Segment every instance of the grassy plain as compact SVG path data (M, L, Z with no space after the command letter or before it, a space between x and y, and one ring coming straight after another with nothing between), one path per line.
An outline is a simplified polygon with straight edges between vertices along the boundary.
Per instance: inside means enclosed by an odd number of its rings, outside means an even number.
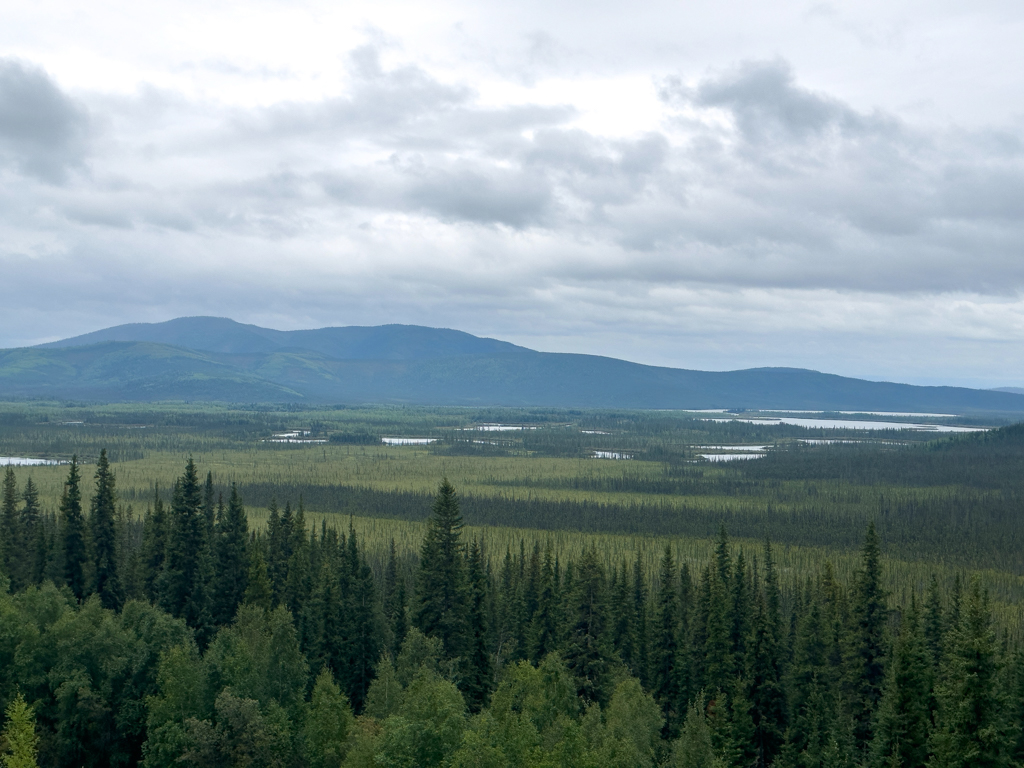
M237 482L255 528L265 524L270 494L282 505L304 495L310 524L353 525L376 561L393 537L401 552L416 553L431 494L446 475L466 499L467 521L491 524L466 528L495 557L549 543L564 558L574 559L584 548L595 548L610 568L641 555L650 575L667 541L679 559L698 571L712 554L715 533L724 522L748 557L758 557L763 535L773 538L785 582L793 590L829 562L840 579L849 580L857 564L857 548L868 520L878 517L887 555L885 566L896 604L903 604L911 590L922 591L933 574L949 585L957 575L979 575L989 587L1004 625L1020 626L1024 593L1019 524L999 510L1019 510L1020 488L997 482L957 479L936 464L952 441L932 434L800 429L795 426L705 422L688 413L384 407L305 410L178 404L134 406L28 402L0 404L0 455L66 459L76 452L89 465L105 447L112 457L122 504L143 515L158 485L165 498L189 455L222 491ZM777 445L780 458L724 464L700 463L697 445ZM16 466L19 488L30 475L38 487L44 509L56 510L67 468L63 466ZM797 448L794 441L804 438L859 439L859 444ZM427 446L385 446L380 436L436 438ZM471 430L484 423L526 424L536 429L510 432ZM271 442L275 436L293 430L318 443ZM623 452L634 460L594 459L594 450ZM1013 448L1011 466L1024 466L1024 449ZM904 462L910 468L902 475L892 471Z

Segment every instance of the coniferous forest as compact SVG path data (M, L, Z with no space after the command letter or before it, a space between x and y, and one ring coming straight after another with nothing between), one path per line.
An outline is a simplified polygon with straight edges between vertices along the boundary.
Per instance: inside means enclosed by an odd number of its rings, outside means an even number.
M126 515L106 450L85 473L75 458L67 466L57 512L43 513L36 486L8 469L3 481L0 610L0 698L5 766L500 766L863 767L918 766L978 768L1024 764L1024 652L1010 626L995 620L987 591L977 579L931 582L897 603L883 573L880 537L872 521L863 527L856 570L844 579L828 563L813 573L780 569L769 539L754 551L734 546L724 525L703 568L678 561L667 546L653 572L636 556L613 564L593 547L571 555L539 541L490 552L464 530L458 490L444 479L437 488L419 549L368 553L353 526L311 525L303 502L271 503L265 526L252 527L236 485L223 493L191 458L166 493L156 489L145 516Z

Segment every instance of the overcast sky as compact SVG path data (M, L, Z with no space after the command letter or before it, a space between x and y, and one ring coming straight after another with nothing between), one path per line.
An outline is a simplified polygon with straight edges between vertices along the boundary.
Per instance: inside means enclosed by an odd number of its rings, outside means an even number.
M456 328L545 350L597 353L653 364L718 370L770 365L796 366L870 378L977 386L1024 385L1024 5L1018 0L945 0L601 2L337 2L81 2L7 0L0 31L0 347L27 345L118 324L206 313L282 329L399 322Z

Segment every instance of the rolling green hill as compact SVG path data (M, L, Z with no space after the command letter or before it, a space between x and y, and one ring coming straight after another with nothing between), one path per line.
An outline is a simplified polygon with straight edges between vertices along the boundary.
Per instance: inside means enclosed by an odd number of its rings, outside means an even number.
M711 372L648 366L600 356L541 352L452 330L398 325L278 331L218 318L182 318L165 323L124 325L37 347L0 351L0 397L57 397L123 401L210 400L237 402L379 402L444 405L489 405L619 408L722 408L1015 413L1024 412L1024 395L1007 392L873 382L800 369L764 368L725 372Z

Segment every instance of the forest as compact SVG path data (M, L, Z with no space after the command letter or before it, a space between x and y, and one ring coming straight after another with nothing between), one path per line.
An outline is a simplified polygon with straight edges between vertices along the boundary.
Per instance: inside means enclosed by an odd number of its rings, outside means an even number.
M272 499L263 525L252 525L237 484L223 490L189 457L166 490L155 485L145 514L135 516L119 498L118 478L104 449L86 474L75 456L63 467L59 504L52 514L42 508L38 486L7 469L3 481L0 611L0 701L5 765L32 766L752 766L1017 766L1024 761L1024 653L1015 622L995 616L988 591L978 578L936 579L897 593L884 577L882 541L873 521L863 525L853 570L842 575L824 555L815 569L780 568L772 541L741 548L721 524L705 560L678 559L667 544L649 569L639 551L614 563L594 546L568 551L537 539L494 552L465 528L458 490L445 478L436 485L418 543L368 551L349 518L308 519L303 497L280 506ZM819 470L828 475L886 471L855 457ZM941 450L920 460L942 464Z
M990 415L986 431L946 434L910 429L876 430L845 427L813 430L755 417L744 421L683 412L371 407L308 409L169 404L146 406L28 402L0 405L0 454L36 458L5 471L0 526L3 618L0 622L2 750L36 751L38 765L852 765L1015 765L1021 761L1023 563L1017 514L1024 492L1024 428ZM731 446L768 448L759 460L717 464L701 456ZM979 425L978 418L932 417L938 428ZM970 741L981 725L986 745ZM601 452L633 460L600 460Z

